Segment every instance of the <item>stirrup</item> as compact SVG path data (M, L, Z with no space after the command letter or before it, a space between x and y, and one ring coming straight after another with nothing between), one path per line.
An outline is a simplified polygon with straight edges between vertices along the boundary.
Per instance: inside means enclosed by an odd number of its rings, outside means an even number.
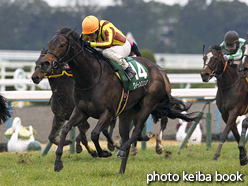
M130 66L126 68L128 69L125 70L125 73L127 77L129 80L130 81L131 81L132 77L133 79L136 74L132 69Z

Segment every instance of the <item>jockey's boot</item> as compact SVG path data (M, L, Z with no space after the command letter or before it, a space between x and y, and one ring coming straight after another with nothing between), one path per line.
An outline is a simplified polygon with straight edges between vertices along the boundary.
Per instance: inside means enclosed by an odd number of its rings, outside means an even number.
M126 68L125 71L128 79L130 80L136 75L136 71L135 73L130 66Z

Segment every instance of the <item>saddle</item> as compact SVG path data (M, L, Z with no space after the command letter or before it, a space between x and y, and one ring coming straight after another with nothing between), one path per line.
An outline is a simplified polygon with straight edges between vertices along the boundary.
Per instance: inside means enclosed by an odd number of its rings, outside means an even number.
M128 79L122 67L114 61L110 59L103 56L101 52L98 51L91 47L85 46L86 50L94 55L103 59L110 65L114 72L121 82L123 88L122 90L122 94L118 107L116 114L116 116L120 115L120 114L124 109L126 105L129 95L129 91L132 91L142 87L148 86L149 78L149 73L145 66L144 66L137 61L131 57L129 57L125 58L130 67L136 72L136 73L135 77L131 79L131 81Z

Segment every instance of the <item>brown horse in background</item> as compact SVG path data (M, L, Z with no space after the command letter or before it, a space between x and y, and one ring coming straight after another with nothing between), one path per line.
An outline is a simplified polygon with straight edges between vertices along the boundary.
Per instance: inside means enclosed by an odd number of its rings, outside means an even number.
M208 82L212 77L216 77L217 83L218 88L216 98L216 103L221 114L223 120L226 124L225 128L221 134L220 138L220 142L218 147L212 160L216 160L220 156L222 147L227 138L228 132L232 131L238 144L240 140L240 136L237 130L236 122L236 118L241 115L243 115L247 112L248 100L247 94L248 92L248 86L245 78L240 78L237 72L237 65L229 65L227 61L224 60L222 52L220 46L210 46L207 52L203 57L204 65L202 70L201 75L203 82Z
M0 124L1 124L7 121L8 118L12 116L11 115L7 106L7 102L5 98L5 96L4 98L1 94L0 97Z
M63 169L63 165L61 158L63 152L63 148L66 136L71 129L80 123L84 122L90 117L99 119L98 123L91 133L91 138L95 145L99 157L110 157L111 153L101 148L99 144L99 135L102 130L107 127L115 117L121 96L122 88L121 83L113 71L110 65L104 59L99 57L99 54L94 52L94 49L85 46L81 47L77 41L79 36L74 30L68 29L61 29L48 43L48 53L42 58L41 65L41 70L46 74L50 72L54 63L63 63L68 62L73 74L74 80L74 91L73 95L74 99L75 107L71 116L67 124L63 127L59 145L56 154L56 158L54 170L59 171ZM119 130L122 140L122 145L116 156L123 158L119 172L124 174L126 167L127 160L129 153L130 145L137 140L149 140L148 136L142 137L141 132L150 113L157 117L166 116L172 118L180 118L189 121L196 119L189 114L181 114L181 111L189 108L179 100L175 99L166 91L164 80L157 66L149 60L141 57L134 58L147 68L149 73L149 82L148 87L142 87L136 90L130 92L129 98L126 106L124 110L119 116ZM130 139L129 137L129 128L132 120L134 122L135 128Z

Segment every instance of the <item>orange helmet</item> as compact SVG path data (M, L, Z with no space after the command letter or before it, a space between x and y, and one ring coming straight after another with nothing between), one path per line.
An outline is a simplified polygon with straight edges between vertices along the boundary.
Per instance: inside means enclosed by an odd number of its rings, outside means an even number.
M90 15L91 16L87 16L82 22L82 33L85 34L91 34L98 30L99 28L99 21L97 17Z

